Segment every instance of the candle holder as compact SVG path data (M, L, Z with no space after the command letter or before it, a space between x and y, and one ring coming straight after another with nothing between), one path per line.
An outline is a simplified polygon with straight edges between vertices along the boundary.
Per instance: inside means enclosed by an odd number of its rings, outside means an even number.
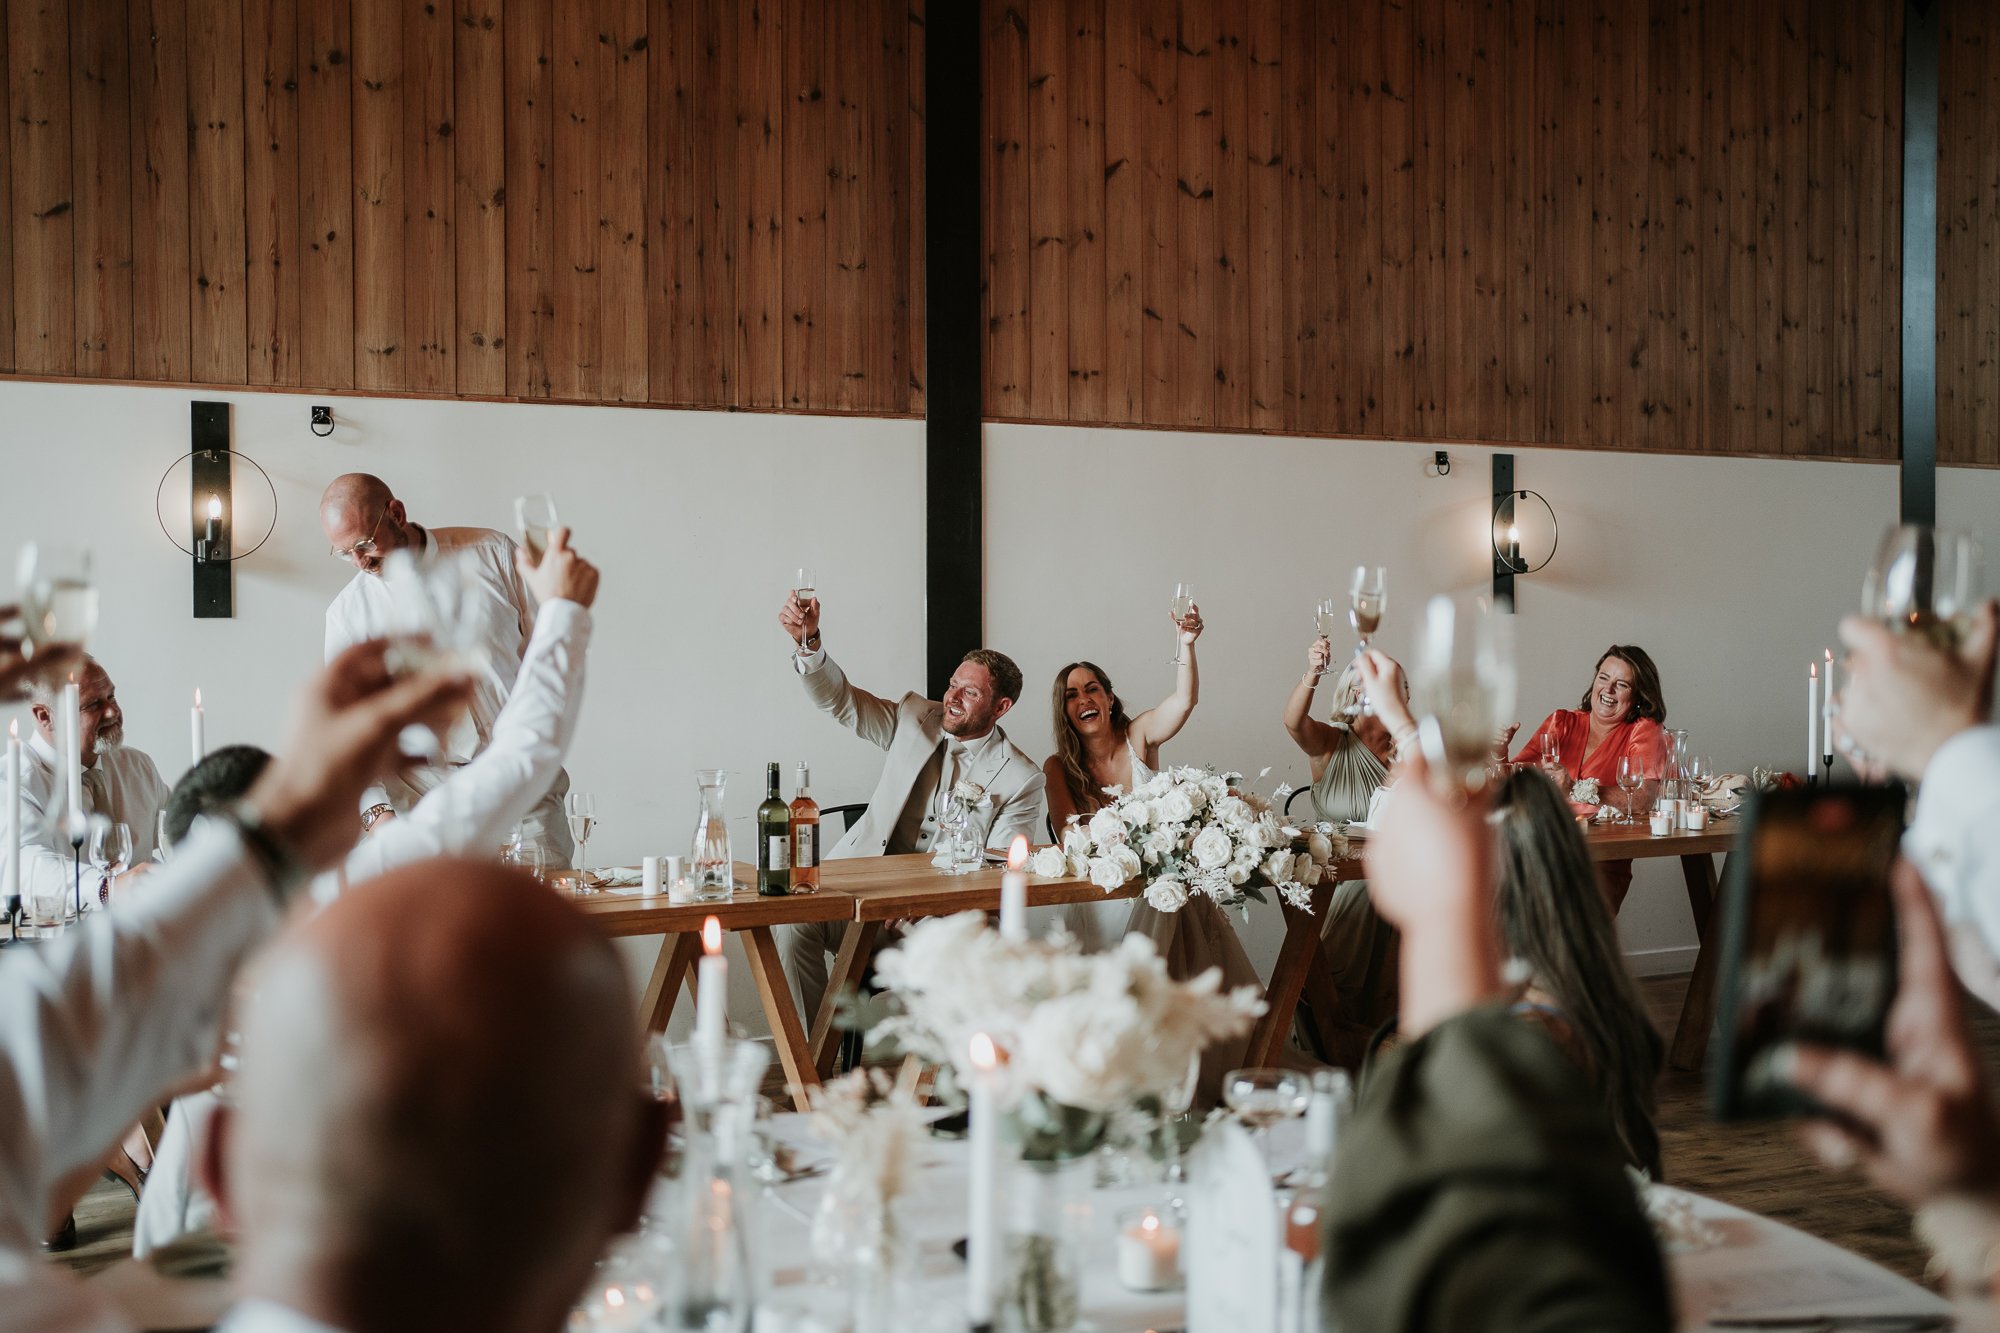
M1559 544L1559 527L1551 505L1539 492L1514 486L1514 455L1496 452L1492 461L1492 509L1490 534L1494 608L1511 612L1514 608L1514 577L1538 572L1551 562ZM1540 543L1538 539L1524 544L1520 509L1531 501L1546 513L1548 550L1538 558ZM1531 526L1539 531L1539 519Z
M1116 1216L1116 1266L1121 1285L1134 1292L1161 1292L1181 1290L1186 1285L1180 1259L1184 1220L1179 1211L1169 1206L1140 1205L1123 1209Z
M174 460L156 486L156 519L165 537L192 560L193 612L197 618L227 618L233 615L232 563L257 552L276 530L277 496L268 474L255 460L230 448L229 404L197 400L191 404L191 450ZM269 498L269 523L260 537L245 550L235 539L239 509L233 492L234 464L239 458L255 469ZM189 539L185 545L173 534L180 520L170 524L164 510L164 488L184 462L189 465Z

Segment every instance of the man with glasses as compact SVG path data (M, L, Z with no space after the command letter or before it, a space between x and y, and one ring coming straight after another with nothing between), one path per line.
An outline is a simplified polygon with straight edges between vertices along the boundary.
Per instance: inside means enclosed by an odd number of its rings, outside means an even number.
M333 556L358 571L327 608L325 650L329 662L350 645L391 634L396 629L390 592L383 580L384 563L394 551L408 551L418 560L456 559L464 574L471 647L467 655L475 686L467 714L442 740L442 764L392 776L362 796L362 823L368 829L402 812L487 747L497 718L519 673L536 616L536 603L516 569L514 540L490 528L427 527L415 523L384 481L366 473L337 476L323 494L319 517ZM569 786L567 773L561 773L523 821L524 832L539 846L544 865L569 866L573 850L562 802Z

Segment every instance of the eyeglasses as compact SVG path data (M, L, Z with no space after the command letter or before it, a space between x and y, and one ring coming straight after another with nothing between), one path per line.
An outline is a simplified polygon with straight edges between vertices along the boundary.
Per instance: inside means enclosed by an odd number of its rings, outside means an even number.
M375 554L378 549L375 538L387 513L386 509L378 517L368 537L345 549L335 547L330 549L330 555L337 560L350 561L357 556L365 557Z

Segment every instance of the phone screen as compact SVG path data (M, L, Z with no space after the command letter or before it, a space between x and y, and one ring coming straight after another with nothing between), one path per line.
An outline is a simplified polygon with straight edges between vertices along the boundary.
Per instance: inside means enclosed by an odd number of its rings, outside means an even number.
M1710 1055L1711 1109L1718 1120L1812 1113L1819 1107L1773 1074L1773 1053L1793 1042L1843 1047L1881 1056L1887 1015L1896 990L1896 935L1889 879L1903 828L1907 794L1899 787L1836 786L1757 794L1745 808L1745 823L1727 869L1724 949L1716 1037Z

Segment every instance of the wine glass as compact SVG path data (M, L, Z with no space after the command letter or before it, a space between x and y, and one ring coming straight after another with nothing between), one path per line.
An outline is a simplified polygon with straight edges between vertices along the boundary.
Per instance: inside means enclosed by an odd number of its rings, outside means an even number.
M1382 567L1359 566L1354 570L1350 583L1348 620L1359 637L1354 655L1358 658L1367 651L1370 637L1378 628L1386 607L1386 569ZM1357 692L1349 711L1351 715L1360 716L1370 713L1373 709L1365 693Z
M1268 1138L1270 1125L1303 1115L1310 1100L1310 1084L1303 1072L1278 1068L1245 1068L1232 1071L1225 1076L1223 1087L1225 1102L1241 1121L1252 1130L1260 1151L1269 1163Z
M1688 799L1698 802L1702 801L1706 793L1706 786L1714 776L1712 763L1704 756L1697 754L1689 756L1684 762L1683 770L1686 781Z
M173 842L169 832L169 813L165 808L157 813L156 824L155 859L162 864L170 863L174 853Z
M1616 777L1619 788L1626 793L1626 808L1623 822L1629 824L1634 823L1634 794L1646 781L1643 760L1631 755L1623 755L1618 760Z
M1955 651L1969 624L1978 599L1981 551L1977 542L1966 533L1917 525L1900 525L1886 531L1864 584L1863 612L1900 631L1924 634L1944 651Z
M542 849L539 843L527 836L525 829L518 825L513 836L502 854L502 864L522 870L538 880L543 880L548 867L544 866Z
M1175 654L1169 663L1176 666L1186 664L1180 635L1186 620L1193 610L1194 596L1192 585L1185 582L1176 583L1172 601L1172 615L1175 625Z
M1338 631L1340 620L1336 606L1332 599L1326 599L1316 603L1313 622L1315 636L1320 639L1331 640L1332 635ZM1323 677L1330 670L1330 648L1328 663L1315 668L1312 674L1315 679Z
M91 552L80 546L32 541L21 547L17 563L17 581L26 657L53 647L85 646L98 620L98 592L92 576Z
M550 496L542 492L514 498L516 526L521 536L521 542L535 564L539 565L545 555L551 534L561 526L555 503Z
M587 844L594 827L594 797L591 793L571 791L565 799L565 810L571 835L578 844L578 871L587 873L589 869L587 854Z
M91 822L88 858L99 883L98 898L100 906L108 903L110 882L130 866L133 845L130 825L94 815Z
M1434 786L1442 796L1478 791L1488 782L1494 740L1514 711L1516 682L1511 616L1494 616L1482 601L1458 601L1439 595L1428 602L1416 652L1411 701Z
M806 566L796 569L792 592L795 601L802 609L816 598L816 581L812 570Z

